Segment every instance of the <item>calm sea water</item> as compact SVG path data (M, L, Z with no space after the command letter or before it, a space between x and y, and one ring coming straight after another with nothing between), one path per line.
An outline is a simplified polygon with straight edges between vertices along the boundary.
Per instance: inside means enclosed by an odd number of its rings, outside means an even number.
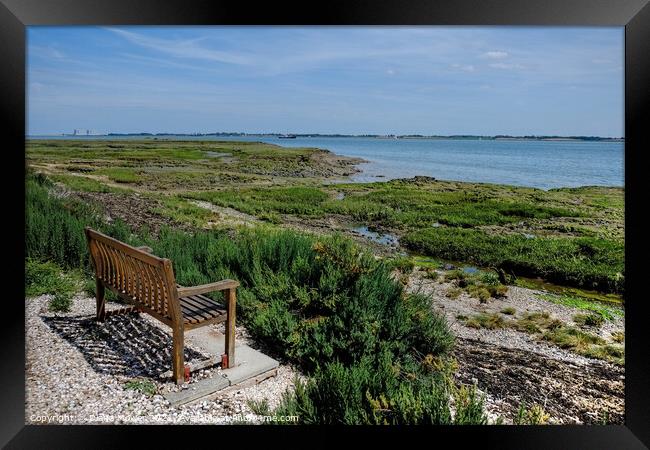
M385 139L371 138L299 137L295 139L280 139L276 137L253 136L241 137L192 137L182 136L181 139L245 141L258 141L290 147L314 147L326 149L341 155L363 158L369 162L358 165L362 172L354 176L354 180L360 182L407 178L418 175L429 176L444 180L496 183L540 188L573 187L589 185L624 186L624 142L618 142L466 140L421 139ZM79 139L106 139L106 137L82 137ZM120 139L135 138L131 136ZM61 139L70 137L55 137Z

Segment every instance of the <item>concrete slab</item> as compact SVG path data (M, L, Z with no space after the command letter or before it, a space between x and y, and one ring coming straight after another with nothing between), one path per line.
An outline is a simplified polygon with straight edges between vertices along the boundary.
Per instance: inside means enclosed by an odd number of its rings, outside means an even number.
M279 362L264 354L245 345L235 348L235 366L227 369L222 369L221 373L229 380L231 385L237 384L249 378L251 378L279 367Z
M170 392L163 395L171 404L172 406L177 407L200 399L215 392L230 386L230 381L226 378L218 375L211 378L204 379L195 383L191 383L187 389L176 392Z
M218 398L218 392L230 386L240 385L245 386L256 384L269 377L277 374L278 361L246 345L235 346L235 366L227 369L222 369L217 375L212 378L201 380L195 383L190 383L188 389L163 395L174 407L199 400ZM225 337L209 327L204 327L186 333L186 343L200 348L214 355L220 355L224 352Z

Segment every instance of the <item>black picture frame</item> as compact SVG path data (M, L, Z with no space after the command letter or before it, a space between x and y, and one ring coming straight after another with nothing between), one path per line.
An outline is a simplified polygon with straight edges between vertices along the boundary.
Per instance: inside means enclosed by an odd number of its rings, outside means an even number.
M396 429L338 428L334 434L325 428L308 428L306 436L286 427L220 427L218 437L213 427L158 427L152 431L149 427L105 426L25 426L24 289L23 276L24 246L18 237L24 232L24 173L17 169L24 158L25 128L25 27L32 25L198 25L203 24L266 25L518 25L625 26L625 200L626 300L626 346L626 367L625 426L533 426L438 427L424 430L418 445L442 445L442 434L451 439L454 446L472 441L486 448L565 448L620 449L647 448L650 444L650 348L646 331L647 300L643 298L642 250L648 240L644 235L642 217L645 207L643 154L650 107L650 7L647 0L548 0L540 1L504 0L451 0L327 1L316 4L262 3L185 0L162 1L138 0L85 1L81 0L0 0L0 83L5 169L1 178L6 199L16 203L16 208L5 214L3 245L7 267L3 269L5 292L1 312L3 319L0 323L2 366L0 373L2 380L0 443L10 448L112 448L145 438L148 445L160 440L168 445L176 438L190 446L205 445L194 442L197 433L206 434L213 445L226 445L224 437L236 432L239 445L266 432L276 436L264 440L289 445L294 438L301 447L317 436L340 442L349 442L349 433L364 432L365 437L383 440L390 438L404 442L404 433L415 429Z

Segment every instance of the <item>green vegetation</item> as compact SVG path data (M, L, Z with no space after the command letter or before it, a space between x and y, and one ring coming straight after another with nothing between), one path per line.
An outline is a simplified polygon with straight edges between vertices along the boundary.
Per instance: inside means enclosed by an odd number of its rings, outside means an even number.
M160 199L162 203L161 207L154 209L154 211L164 216L169 217L179 224L183 225L188 224L197 228L205 227L208 223L217 221L220 218L218 214L209 210L195 205L186 199L176 196L161 196Z
M624 332L618 331L612 333L612 340L616 343L623 343L625 339L625 335Z
M581 326L592 327L599 327L605 322L605 318L599 314L592 313L588 314L577 314L573 316L574 322Z
M336 189L345 191L345 198L338 200L333 198L326 187L303 187L293 190L277 187L269 189L253 187L244 189L200 192L192 196L223 206L227 206L252 214L269 210L300 215L323 216L327 214L338 214L348 216L357 221L370 221L377 225L401 229L430 227L437 223L454 227L472 227L482 225L501 225L517 223L523 219L547 219L555 217L579 217L584 213L561 207L549 207L538 204L520 202L514 198L504 199L484 188L485 193L479 188L474 191L460 190L450 193L448 183L441 182L425 186L397 180L384 183L370 184L336 185Z
M490 272L477 271L476 273L469 273L462 270L453 270L445 274L445 281L449 282L453 282L455 286L465 291L471 296L479 299L481 303L485 303L491 298L500 298L505 296L507 292L507 286L501 284L495 274Z
M500 267L507 271L526 276L540 276L552 282L611 292L622 292L624 284L624 247L622 243L600 239L588 238L544 238L528 239L520 235L490 235L475 229L444 228L440 227L421 230L408 234L400 241L418 250L440 258L461 260L484 266Z
M611 344L607 343L604 339L598 336L568 325L557 319L551 318L547 312L537 313L528 313L509 325L518 330L538 335L540 339L549 341L562 348L569 349L579 354L590 357L607 360L620 365L624 364L624 349L621 345Z
M26 156L28 163L36 169L43 168L61 177L58 181L96 192L104 190L101 186L115 188L114 184L153 192L173 190L197 190L214 189L220 186L234 186L267 185L271 183L306 182L306 177L329 178L348 172L345 163L335 163L325 158L326 152L317 149L301 148L286 148L274 145L254 142L180 141L157 139L140 140L98 141L60 140L52 141L38 140L28 141ZM82 179L91 180L84 183Z
M500 313L507 315L515 315L516 313L516 309L513 307L508 307L501 309Z
M489 329L504 328L506 324L502 316L496 313L480 313L472 317L465 320L465 325L469 327L476 328L485 328Z
M529 408L525 402L522 402L519 408L516 416L513 421L513 425L542 425L547 423L550 415L545 412L541 405L535 403Z
M560 320L551 317L548 312L544 311L545 312L528 312L511 324L511 326L519 331L525 332L533 334L542 333L546 330L554 330L564 325Z
M71 271L65 274L59 265L50 261L42 262L28 257L25 264L25 296L30 297L46 294L54 295L49 302L48 306L51 311L58 312L66 312L70 310L73 295L78 291L81 283L81 276L79 271Z
M345 225L357 222L398 235L402 244L429 257L499 268L518 277L540 277L558 284L618 294L623 294L624 266L623 190L619 188L591 187L544 190L511 186L412 179L363 184L323 184L322 180L348 174L350 162L337 164L321 150L306 148L289 148L253 142L176 141L153 138L136 141L28 141L27 162L36 169L43 168L73 189L104 192L125 187L158 194L163 191L173 191L174 197L159 211L177 221L204 227L209 221L206 212L183 203L182 198L199 199L254 215L271 224L281 224L289 215L307 222L327 218ZM476 295L485 297L485 291L476 290Z
M456 318L469 327L490 329L509 328L535 335L540 339L551 342L561 348L568 349L582 355L594 358L607 360L620 365L624 364L624 348L619 344L625 336L612 336L612 340L618 344L612 344L598 336L567 324L553 317L547 312L529 312L516 319L504 319L504 315L493 313L480 313L470 317L460 315ZM514 316L514 308L511 313L502 313L506 315Z
M617 364L624 365L624 349L621 345L609 344L603 339L595 335L583 331L573 327L563 326L555 329L544 332L542 339L550 341L562 348L570 349L575 352L590 357L600 359L604 359Z
M157 387L155 383L150 380L146 379L136 379L127 381L124 385L126 389L131 389L139 392L149 397L155 395L157 391Z
M484 423L483 401L473 390L453 386L453 362L448 355L454 340L443 317L432 312L429 297L405 293L403 286L392 278L390 266L358 248L353 242L339 235L318 237L262 226L230 233L225 230L187 232L165 228L156 237L135 234L122 223L103 224L94 210L70 198L55 198L48 193L48 183L45 178L27 174L26 256L56 261L65 268L89 270L83 226L90 225L133 245L149 245L157 255L171 258L179 284L193 285L224 278L239 279L238 316L253 336L262 341L275 353L300 366L311 378L293 392L287 392L276 414L298 412L303 423ZM453 398L456 402L456 414L452 416L449 405Z
M48 305L49 310L56 312L67 312L70 310L72 303L72 297L70 293L64 292L59 293L57 292L50 301Z
M34 259L28 258L25 264L25 295L31 297L46 294L64 293L65 292L74 293L78 286L79 280L75 273L64 274L60 266L52 262L42 262Z
M192 193L188 196L256 215L270 212L316 218L332 215L404 232L400 242L413 250L438 258L464 261L486 266L498 267L521 276L539 276L553 282L606 292L623 292L624 268L622 231L619 227L622 217L618 202L608 202L623 191L597 189L589 190L559 190L548 192L531 189L460 183L437 182L424 185L397 180L385 183L346 185L337 185L335 189L345 191L345 197L337 201L327 187L253 188ZM582 202L579 207L572 201L578 192L595 203ZM531 238L523 232L516 232L518 227L537 230L538 236ZM593 223L596 216L603 225L595 228L577 223ZM603 216L604 210L612 215L608 218ZM567 225L567 221L574 221L577 225Z
M420 362L417 372L406 371L384 352L378 358L378 366L365 359L358 365L347 367L337 362L317 371L314 376L305 383L297 382L295 391L286 393L275 413L285 415L299 415L302 423L311 424L317 423L372 424L487 424L487 418L483 410L484 399L478 396L475 387L454 386L451 375L454 365L429 355ZM407 383L399 382L395 375L400 372L413 382ZM456 412L453 418L448 407L450 397L454 399Z
M70 189L74 191L89 192L98 192L102 193L113 192L128 192L128 189L109 186L106 185L96 179L83 176L61 174L51 176L51 180L65 184Z
M615 316L623 316L623 308L610 306L599 302L578 297L567 295L541 294L536 294L540 299L554 303L584 310L592 312L601 316L607 320L613 320Z

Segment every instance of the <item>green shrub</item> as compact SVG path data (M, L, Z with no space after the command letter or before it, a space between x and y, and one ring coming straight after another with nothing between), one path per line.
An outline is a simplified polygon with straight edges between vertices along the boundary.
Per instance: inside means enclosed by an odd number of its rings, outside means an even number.
M533 404L529 409L525 402L521 402L517 415L512 422L516 425L542 425L547 423L550 417L539 404Z
M29 297L47 294L53 294L54 298L50 301L50 309L54 311L68 311L71 303L71 299L78 289L80 282L79 275L74 272L64 273L58 265L52 262L42 262L29 258L25 261L25 295Z
M72 304L72 295L68 292L60 292L54 294L53 298L49 301L48 307L50 311L59 312L69 312Z
M516 309L513 307L508 307L501 309L501 313L507 315L513 315L516 313Z
M441 371L426 372L427 364L407 363L398 364L386 351L378 355L366 357L356 364L347 367L338 362L330 363L317 370L313 377L305 383L297 382L295 391L286 393L275 413L286 415L298 415L302 424L481 424L486 420L483 410L483 399L477 396L474 389L461 388L458 392L450 386L448 373ZM456 414L453 418L449 406L449 396L455 396L457 408Z

